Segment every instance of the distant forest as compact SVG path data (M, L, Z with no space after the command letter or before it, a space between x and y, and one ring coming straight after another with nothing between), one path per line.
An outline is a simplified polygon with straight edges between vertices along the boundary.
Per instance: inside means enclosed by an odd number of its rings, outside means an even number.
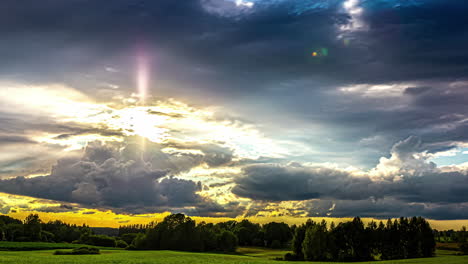
M436 240L447 239L448 234L451 239L466 247L468 235L466 229L459 231L448 231L440 232L432 229L427 221L422 217L404 218L382 222L372 222L365 225L358 216L351 221L328 225L325 221L318 223L310 220L299 226L273 222L262 225L251 222L247 220L222 222L215 224L202 222L197 224L193 219L182 214L174 214L167 216L162 222L153 222L147 225L127 225L119 227L117 236L113 237L101 234L96 234L94 230L88 226L71 225L58 220L45 223L41 221L38 215L31 214L23 221L6 216L0 214L0 240L13 241L29 241L62 242L85 244L97 246L124 248L130 250L173 250L203 252L235 252L238 246L252 246L282 249L291 249L292 253L285 254L285 260L338 261L360 261L373 260L377 258L382 260L427 257L434 256Z

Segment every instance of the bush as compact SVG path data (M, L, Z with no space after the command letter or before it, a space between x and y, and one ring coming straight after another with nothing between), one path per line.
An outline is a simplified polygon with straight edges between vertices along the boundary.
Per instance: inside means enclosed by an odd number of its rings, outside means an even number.
M295 261L299 260L297 256L291 253L286 253L284 257L284 260L287 261Z
M54 252L54 255L91 255L100 254L100 250L98 248L88 247L82 247L74 249L72 251L68 251L58 250Z
M125 249L128 250L137 250L137 248L135 247L136 246L132 244L130 245Z
M124 234L121 236L121 240L125 241L129 246L137 236L139 234L137 233L126 233L128 234Z
M125 241L121 240L116 240L115 242L115 246L119 248L124 248L128 247L128 245Z
M137 235L137 236L133 241L131 245L135 249L140 249L138 250L145 249L146 249L146 235L141 233Z

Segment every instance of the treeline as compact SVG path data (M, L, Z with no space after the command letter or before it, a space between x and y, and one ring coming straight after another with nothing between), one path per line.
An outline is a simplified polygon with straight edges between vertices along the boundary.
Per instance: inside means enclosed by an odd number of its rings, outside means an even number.
M0 215L0 240L5 241L12 241L23 242L30 241L37 242L35 241L50 242L66 242L70 243L76 240L79 240L83 233L91 233L91 229L88 226L84 225L83 226L71 225L58 220L45 223L42 222L37 214L31 214L23 221L9 217L10 216Z
M442 231L434 230L435 240L440 243L456 243L461 254L466 255L468 255L468 233L467 229L464 225L459 231L452 230ZM445 247L443 244L440 248L441 249L445 249L452 250L455 248L451 246Z
M282 223L269 223L262 226L246 220L240 222L232 221L224 222L215 224L202 222L198 224L189 217L182 214L174 214L166 217L161 223L153 223L146 226L137 225L121 226L119 229L119 234L124 240L134 235L134 238L129 249L177 250L186 251L211 251L234 252L238 245L247 246L263 246L277 248L286 247L288 242L291 240L293 232L289 225Z
M51 221L44 223L37 214L31 214L23 221L9 217L10 216L0 215L0 240L3 241L30 242L61 242L83 244L108 247L119 247L124 248L129 245L123 241L104 235L96 235L89 226L85 225L79 226L65 223L59 220Z
M420 217L406 218L402 218L394 220L388 220L386 224L382 222L372 222L365 226L361 219L357 217L352 221L341 223L335 226L333 222L328 228L326 222L317 223L310 220L295 229L292 245L294 254L286 254L285 259L290 260L333 261L365 261L374 260L378 255L381 260L401 259L427 257L433 256L435 249L435 242L432 229L427 221Z
M434 232L435 238L437 242L446 243L451 243L449 242L456 243L460 243L458 244L467 243L468 241L468 232L465 226L463 226L460 231L456 231L452 229L451 230L443 231L434 230Z
M42 222L37 215L31 214L23 221L6 216L0 216L0 240L15 241L37 241L78 243L98 246L117 247L133 250L172 250L206 252L235 252L238 246L251 246L290 249L294 252L285 256L285 260L340 261L366 261L378 258L383 260L425 257L433 256L435 249L435 235L438 231L433 231L427 221L421 217L403 218L376 223L372 222L366 225L357 216L353 221L327 225L325 221L318 223L310 220L299 226L273 222L262 225L245 220L239 221L230 221L213 224L202 222L197 224L193 219L182 214L174 214L167 216L161 223L153 222L147 225L130 225L118 227L118 237L112 237L104 235L96 235L91 228L85 225L80 226L67 224L59 221ZM457 239L466 239L463 232Z
M272 222L262 226L251 222L247 220L243 220L239 222L233 221L222 222L215 224L208 224L203 222L197 225L198 231L211 237L210 233L219 234L224 231L228 231L232 233L236 236L238 245L243 246L253 246L277 248L282 248L287 247L292 237L293 230L288 224ZM190 218L180 214L168 216L160 225L154 223L147 225L127 225L119 227L119 236L124 238L134 236L139 233L146 234L153 230L164 228L166 221L173 221L173 218L182 219L189 221L193 221Z

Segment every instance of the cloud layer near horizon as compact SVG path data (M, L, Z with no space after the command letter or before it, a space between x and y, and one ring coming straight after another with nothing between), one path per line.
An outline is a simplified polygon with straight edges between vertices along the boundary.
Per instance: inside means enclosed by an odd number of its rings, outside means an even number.
M460 219L467 218L468 199L464 194L468 192L468 166L438 168L420 152L422 143L419 138L411 137L394 145L390 158L382 158L377 166L372 170L342 169L320 165L314 165L294 163L284 164L264 163L252 160L243 165L239 174L216 176L233 180L232 193L237 196L251 199L251 206L257 203L259 207L255 209L249 207L249 215L260 213L266 208L260 204L290 201L302 202L296 209L297 213L312 216L328 216L345 217L353 214L365 217L393 217L397 214L406 216L421 215L435 219ZM204 164L211 167L226 166L237 166L223 155L205 150L203 154L163 154L161 146L147 141L143 150L140 144L133 143L104 145L97 142L88 145L81 158L69 158L60 160L52 169L51 175L31 178L18 177L0 181L0 191L10 193L79 204L92 208L106 208L125 213L146 213L170 211L181 211L203 216L236 216L248 208L244 205L233 202L223 205L216 202L216 197L201 196L200 192L206 187L200 182L176 178L180 173ZM191 149L204 147L191 145ZM224 157L220 160L213 161L217 157Z

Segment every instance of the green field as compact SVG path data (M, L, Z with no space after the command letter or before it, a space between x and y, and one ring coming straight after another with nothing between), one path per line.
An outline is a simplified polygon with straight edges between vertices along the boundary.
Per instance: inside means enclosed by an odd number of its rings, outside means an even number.
M271 260L267 259L277 254L277 250L273 252L269 250L262 254L257 248L254 252L246 253L257 255L256 257L249 256L199 253L194 253L167 251L136 251L114 250L102 250L102 255L60 256L53 255L53 250L33 251L6 251L0 252L0 264L7 264L88 264L92 263L113 264L149 264L153 263L170 264L201 264L205 263L212 264L218 263L235 264L252 264L299 263L297 262L287 262ZM391 264L389 263L428 264L464 264L468 263L468 256L454 256L453 252L445 251L439 251L437 257L425 259L416 259L392 261L372 262L366 262L368 263Z
M77 248L85 246L89 246L87 245L78 244L64 243L57 243L35 242L12 242L0 241L0 251L11 251L9 250L18 251L23 251L40 250L63 249L70 249ZM111 248L99 247L97 248L106 249L113 249ZM2 254L4 253L0 253L0 255Z
M258 247L241 247L237 249L237 252L242 255L254 257L258 257L268 259L282 258L287 253L292 251L284 250L280 250L270 249Z

